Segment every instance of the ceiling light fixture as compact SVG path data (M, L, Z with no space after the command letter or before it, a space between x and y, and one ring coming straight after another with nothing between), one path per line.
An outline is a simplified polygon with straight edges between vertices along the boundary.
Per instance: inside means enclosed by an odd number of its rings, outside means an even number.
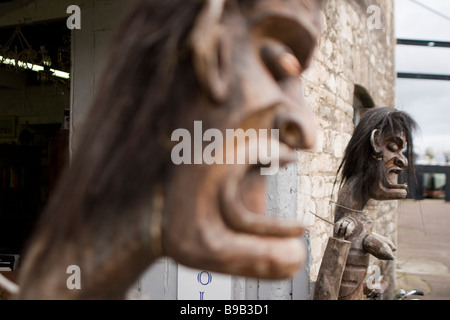
M16 66L21 68L26 69L37 72L41 72L45 70L44 66L42 66L25 62L18 60L13 59L5 58L2 56L0 56L0 60L3 64L12 66ZM64 79L70 79L70 73L54 69L49 69L52 73L53 76L58 77Z

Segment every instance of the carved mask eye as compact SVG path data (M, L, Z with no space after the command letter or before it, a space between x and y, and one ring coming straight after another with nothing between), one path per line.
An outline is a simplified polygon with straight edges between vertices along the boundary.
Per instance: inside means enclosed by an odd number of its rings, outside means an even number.
M297 77L301 75L302 69L301 64L290 48L277 41L273 40L266 40L263 44L260 49L260 55L264 63L271 73L276 81L280 81L292 77Z
M397 143L395 143L391 142L387 144L388 151L389 149L391 152L395 152L399 151L400 148L399 147Z
M388 139L385 141L386 147L389 151L394 152L405 152L407 149L407 144L404 138L397 137L393 137L393 138Z

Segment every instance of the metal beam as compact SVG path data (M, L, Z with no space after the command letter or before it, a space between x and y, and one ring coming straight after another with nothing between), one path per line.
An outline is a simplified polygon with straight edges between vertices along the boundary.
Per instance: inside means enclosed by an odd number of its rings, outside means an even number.
M431 47L437 47L450 48L450 42L444 41L423 40L422 40L402 39L397 39L397 44L400 45L420 46Z
M433 80L450 81L450 75L427 74L419 73L408 73L401 72L397 73L397 78L402 79L418 79L429 80Z

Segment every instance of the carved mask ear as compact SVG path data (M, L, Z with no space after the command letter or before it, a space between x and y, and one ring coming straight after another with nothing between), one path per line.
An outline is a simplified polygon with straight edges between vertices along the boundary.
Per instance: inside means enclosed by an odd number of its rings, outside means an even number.
M376 129L372 131L371 137L370 142L371 140L371 144L374 150L377 154L381 152L382 151L381 148L377 142L377 140L379 133L379 131L380 130Z
M223 45L225 30L221 24L221 20L224 10L225 0L204 0L205 4L196 21L190 39L190 44L193 50L194 66L200 82L208 92L213 100L217 102L222 102L227 98L229 91L229 57L225 51L225 46Z

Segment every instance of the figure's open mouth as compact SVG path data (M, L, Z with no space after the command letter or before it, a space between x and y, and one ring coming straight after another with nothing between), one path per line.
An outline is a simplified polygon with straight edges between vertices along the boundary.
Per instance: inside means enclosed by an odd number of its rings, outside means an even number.
M275 173L282 168L295 161L295 151L283 143L273 140L270 143L276 143L278 147L278 151L272 155L272 162L267 164L266 160L259 157L257 164L253 164L237 165L232 172L226 179L221 196L222 213L227 224L237 231L267 236L290 237L299 236L303 233L304 229L300 222L285 219L270 217L266 215L267 176L262 174L262 169L272 168L271 170L276 169Z
M291 163L295 161L295 151L283 143L278 143L278 151L275 159L271 163L263 165L258 158L258 164L249 166L246 170L244 175L239 185L241 200L246 209L256 214L264 215L266 211L266 196L267 178L269 175L263 175L264 170L270 171L274 174Z
M259 165L254 165L249 167L244 176L238 187L240 191L238 193L241 198L237 201L242 201L242 205L249 211L256 214L260 214L264 215L266 209L265 202L265 198L260 195L265 195L267 190L267 178L261 175L260 171L262 167Z
M387 175L388 186L387 184L388 189L399 189L406 190L408 186L406 185L408 184L399 184L398 182L398 178L400 174L401 174L403 170L397 167L393 167L388 170L388 177Z

